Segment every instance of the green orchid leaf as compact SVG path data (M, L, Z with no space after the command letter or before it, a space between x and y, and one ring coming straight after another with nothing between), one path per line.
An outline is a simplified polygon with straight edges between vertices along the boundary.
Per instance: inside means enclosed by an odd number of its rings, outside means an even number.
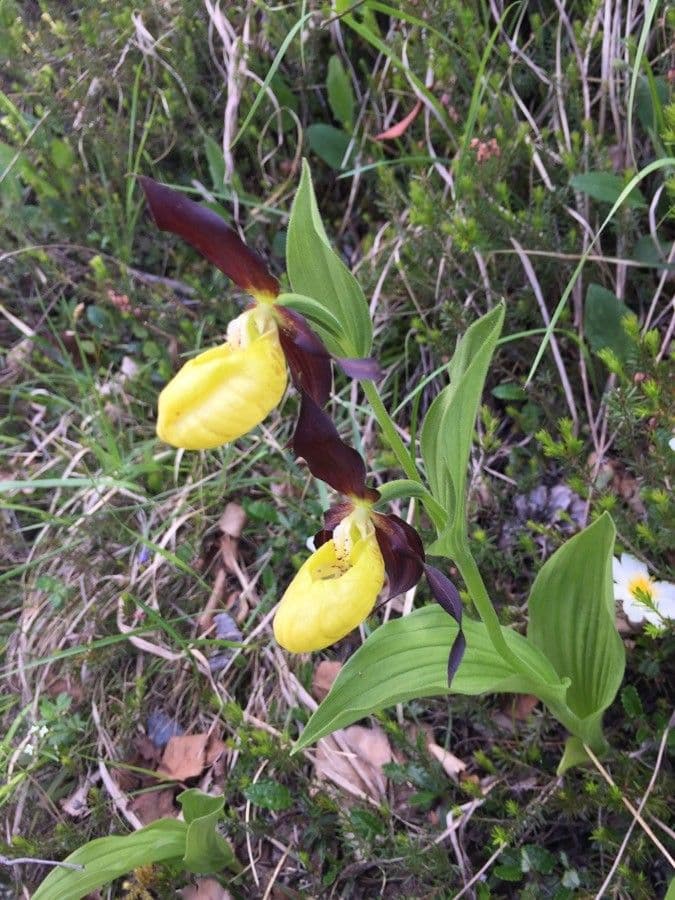
M602 713L612 702L622 681L625 664L625 650L615 625L615 608L612 574L612 561L615 531L611 517L605 512L597 521L569 540L548 560L537 575L530 595L528 639L549 659L559 677L571 679L565 703L580 722L574 733L592 747L600 745Z
M348 168L351 164L354 151L349 149L351 140L350 135L342 129L333 126L326 123L315 123L306 128L305 135L308 147L331 168L337 171Z
M295 747L294 752L310 745L331 732L347 726L373 712L408 700L451 693L474 695L493 692L520 693L543 692L563 705L567 684L561 681L546 658L521 635L508 628L502 628L505 640L518 657L527 661L534 673L531 678L518 673L495 651L483 623L463 618L463 628L467 643L466 652L449 690L447 680L448 652L457 633L457 624L438 605L429 605L402 618L388 622L373 632L359 650L349 659L340 672L330 692L310 719Z
M341 324L330 310L316 300L299 294L291 293L282 293L275 300L276 305L286 306L298 312L308 320L330 353L338 356L343 355L343 349L340 340Z
M187 827L183 863L187 871L203 874L219 871L226 867L236 872L241 869L231 846L217 831L217 826L223 815L224 798L220 796L212 796L195 789L183 791L177 798L182 807Z
M319 213L308 164L303 160L302 176L293 202L288 228L286 246L286 259L288 276L294 293L312 298L332 314L339 323L339 355L347 357L368 357L372 342L372 326L367 302L362 290L355 278L330 245Z
M198 819L209 816L215 813L221 815L224 807L224 798L220 796L209 795L197 789L186 789L176 799L181 806L186 824L189 826Z
M447 368L450 379L449 385L435 398L428 411L421 430L421 449L432 493L449 515L449 529L429 551L439 555L452 555L452 532L465 532L465 498L467 471L476 418L487 372L504 321L504 304L500 305L471 325L461 339Z
M593 171L573 176L570 180L570 185L573 189L589 195L595 200L609 204L615 203L621 195L626 186L625 179L616 174L598 171ZM646 208L647 204L643 194L636 186L623 201L632 208Z
M623 328L622 321L625 317L632 315L631 310L614 294L600 285L592 283L588 285L584 307L584 335L595 353L604 348L610 348L622 362L626 362L634 350L634 345Z
M160 819L144 828L126 836L108 836L91 841L68 856L64 862L84 867L79 869L56 868L45 878L33 895L34 900L78 900L108 884L117 878L140 866L171 860L180 860L185 851L188 826L183 822L172 819Z
M326 83L329 104L334 117L343 127L347 131L351 131L353 125L355 101L351 80L338 56L334 55L329 59Z

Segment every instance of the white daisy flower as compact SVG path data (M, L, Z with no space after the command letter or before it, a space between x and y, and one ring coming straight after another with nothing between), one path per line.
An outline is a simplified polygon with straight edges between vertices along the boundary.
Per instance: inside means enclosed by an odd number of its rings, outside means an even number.
M663 626L663 619L675 619L675 585L665 582L654 581L650 576L646 565L629 554L623 553L620 559L613 558L613 574L615 599L622 603L624 613L631 623L637 624L645 620L656 626Z

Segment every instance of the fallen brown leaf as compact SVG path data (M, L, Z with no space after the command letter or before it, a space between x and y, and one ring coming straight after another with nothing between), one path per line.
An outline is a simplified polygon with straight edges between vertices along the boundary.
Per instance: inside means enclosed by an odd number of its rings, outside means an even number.
M218 527L221 533L219 544L221 557L226 570L238 575L239 567L237 559L239 538L246 522L246 514L243 508L235 503L228 503L218 522Z
M381 767L394 759L389 741L383 730L379 727L367 728L360 726L351 726L340 733L347 748L337 747L334 740L324 739L318 742L315 755L315 770L317 777L329 779L344 789L354 788L356 793L362 792L378 802L386 791L386 779Z
M425 747L434 742L434 735L432 727L425 723L407 723L406 728L406 733L411 743L416 746L419 746L420 734L422 737L423 747Z
M504 699L501 709L493 712L492 719L499 727L514 733L516 729L516 722L527 720L539 702L538 698L528 694L519 694L512 698L508 697Z
M198 626L201 631L205 631L210 628L214 611L221 602L226 586L228 573L236 576L242 586L246 586L246 579L239 564L238 557L239 539L246 521L246 514L243 508L235 503L228 503L218 522L218 536L208 542L207 556L212 558L214 551L219 555L221 565L217 566L214 586L203 611L198 620Z
M158 819L166 817L175 817L177 813L174 803L174 791L171 787L147 792L137 795L130 804L130 808L145 826Z
M64 813L74 818L80 818L89 813L89 808L87 802L88 792L92 782L87 778L69 797L61 799L59 803Z
M33 351L34 343L30 338L22 338L19 342L14 345L5 356L5 367L0 373L0 383L7 384L15 383L21 377L22 373L28 364Z
M209 738L205 748L204 759L205 766L211 766L221 755L225 751L226 747L225 743L219 738L212 734Z
M200 878L192 885L183 888L177 893L185 900L231 900L232 895L213 878Z
M146 735L140 735L135 742L135 748L137 757L143 762L144 767L148 768L153 767L160 760L160 750L150 738Z
M57 677L49 681L46 687L46 691L49 697L55 698L61 694L65 694L70 697L74 704L79 704L83 700L84 694L82 686L78 680L69 675L62 677Z
M242 507L235 503L228 503L218 522L218 527L221 532L228 535L233 538L240 538L247 519L246 513Z
M430 754L439 762L446 773L449 777L456 781L459 777L466 769L466 763L439 745L433 742L428 742L427 747Z
M161 754L158 749L147 736L143 735L138 737L134 743L133 752L130 758L124 761L130 768L119 767L114 769L112 777L120 790L127 793L153 783L154 779L151 775L135 771L139 769L155 770Z
M517 694L511 702L511 713L516 720L523 721L528 719L540 701L535 695L525 694Z
M362 760L379 769L385 764L392 761L393 757L389 740L383 730L377 726L370 728L355 725L345 729L345 734L350 745Z
M322 660L315 668L312 683L312 693L316 700L320 702L327 696L336 678L342 667L340 662L329 660Z
M194 735L173 736L167 743L158 771L176 780L180 781L199 776L205 767L205 752L209 738L208 734L198 734Z

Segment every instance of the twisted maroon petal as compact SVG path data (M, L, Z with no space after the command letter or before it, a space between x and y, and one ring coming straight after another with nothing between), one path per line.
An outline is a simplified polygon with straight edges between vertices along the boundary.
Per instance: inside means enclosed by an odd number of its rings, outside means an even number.
M365 484L366 472L364 460L357 451L347 445L340 437L335 426L330 418L307 392L301 391L301 408L293 440L293 449L295 454L304 458L312 474L317 478L324 481L340 493L353 496L364 497L368 496Z
M189 199L180 193L147 177L138 176L154 221L159 229L176 234L192 246L230 278L240 289L253 294L259 293L275 296L280 292L277 279L272 276L261 257L244 243L233 229L215 212Z
M277 306L275 310L279 324L279 339L290 370L293 382L297 390L309 394L319 406L323 406L329 397L332 383L330 356L320 339L313 331L302 315L288 308Z
M432 593L439 604L458 624L458 633L450 649L448 661L448 685L450 685L463 657L466 647L466 642L461 625L463 608L458 590L446 575L431 565L425 564L424 569Z
M422 575L425 557L422 541L415 529L398 516L392 514L370 513L375 527L377 540L384 560L385 570L388 577L388 597L396 596L408 590L418 582Z
M383 375L382 369L378 361L372 357L362 358L334 357L335 361L344 372L350 377L357 380L379 380Z

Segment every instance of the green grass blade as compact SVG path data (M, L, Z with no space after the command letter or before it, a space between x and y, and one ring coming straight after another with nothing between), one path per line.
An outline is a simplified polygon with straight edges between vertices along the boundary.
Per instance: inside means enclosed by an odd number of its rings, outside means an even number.
M312 11L301 16L300 18L291 29L285 38L269 69L267 74L239 130L230 145L229 149L233 149L245 132L264 96L266 91L274 76L288 48L295 37L307 21L313 15Z
M618 210L636 186L652 173L658 170L675 166L675 158L667 157L650 163L634 176L624 188L586 250L580 259L564 291L547 327L544 338L538 350L527 377L526 385L530 383L535 374L555 328L569 298L576 282L592 250L607 226L612 220Z

